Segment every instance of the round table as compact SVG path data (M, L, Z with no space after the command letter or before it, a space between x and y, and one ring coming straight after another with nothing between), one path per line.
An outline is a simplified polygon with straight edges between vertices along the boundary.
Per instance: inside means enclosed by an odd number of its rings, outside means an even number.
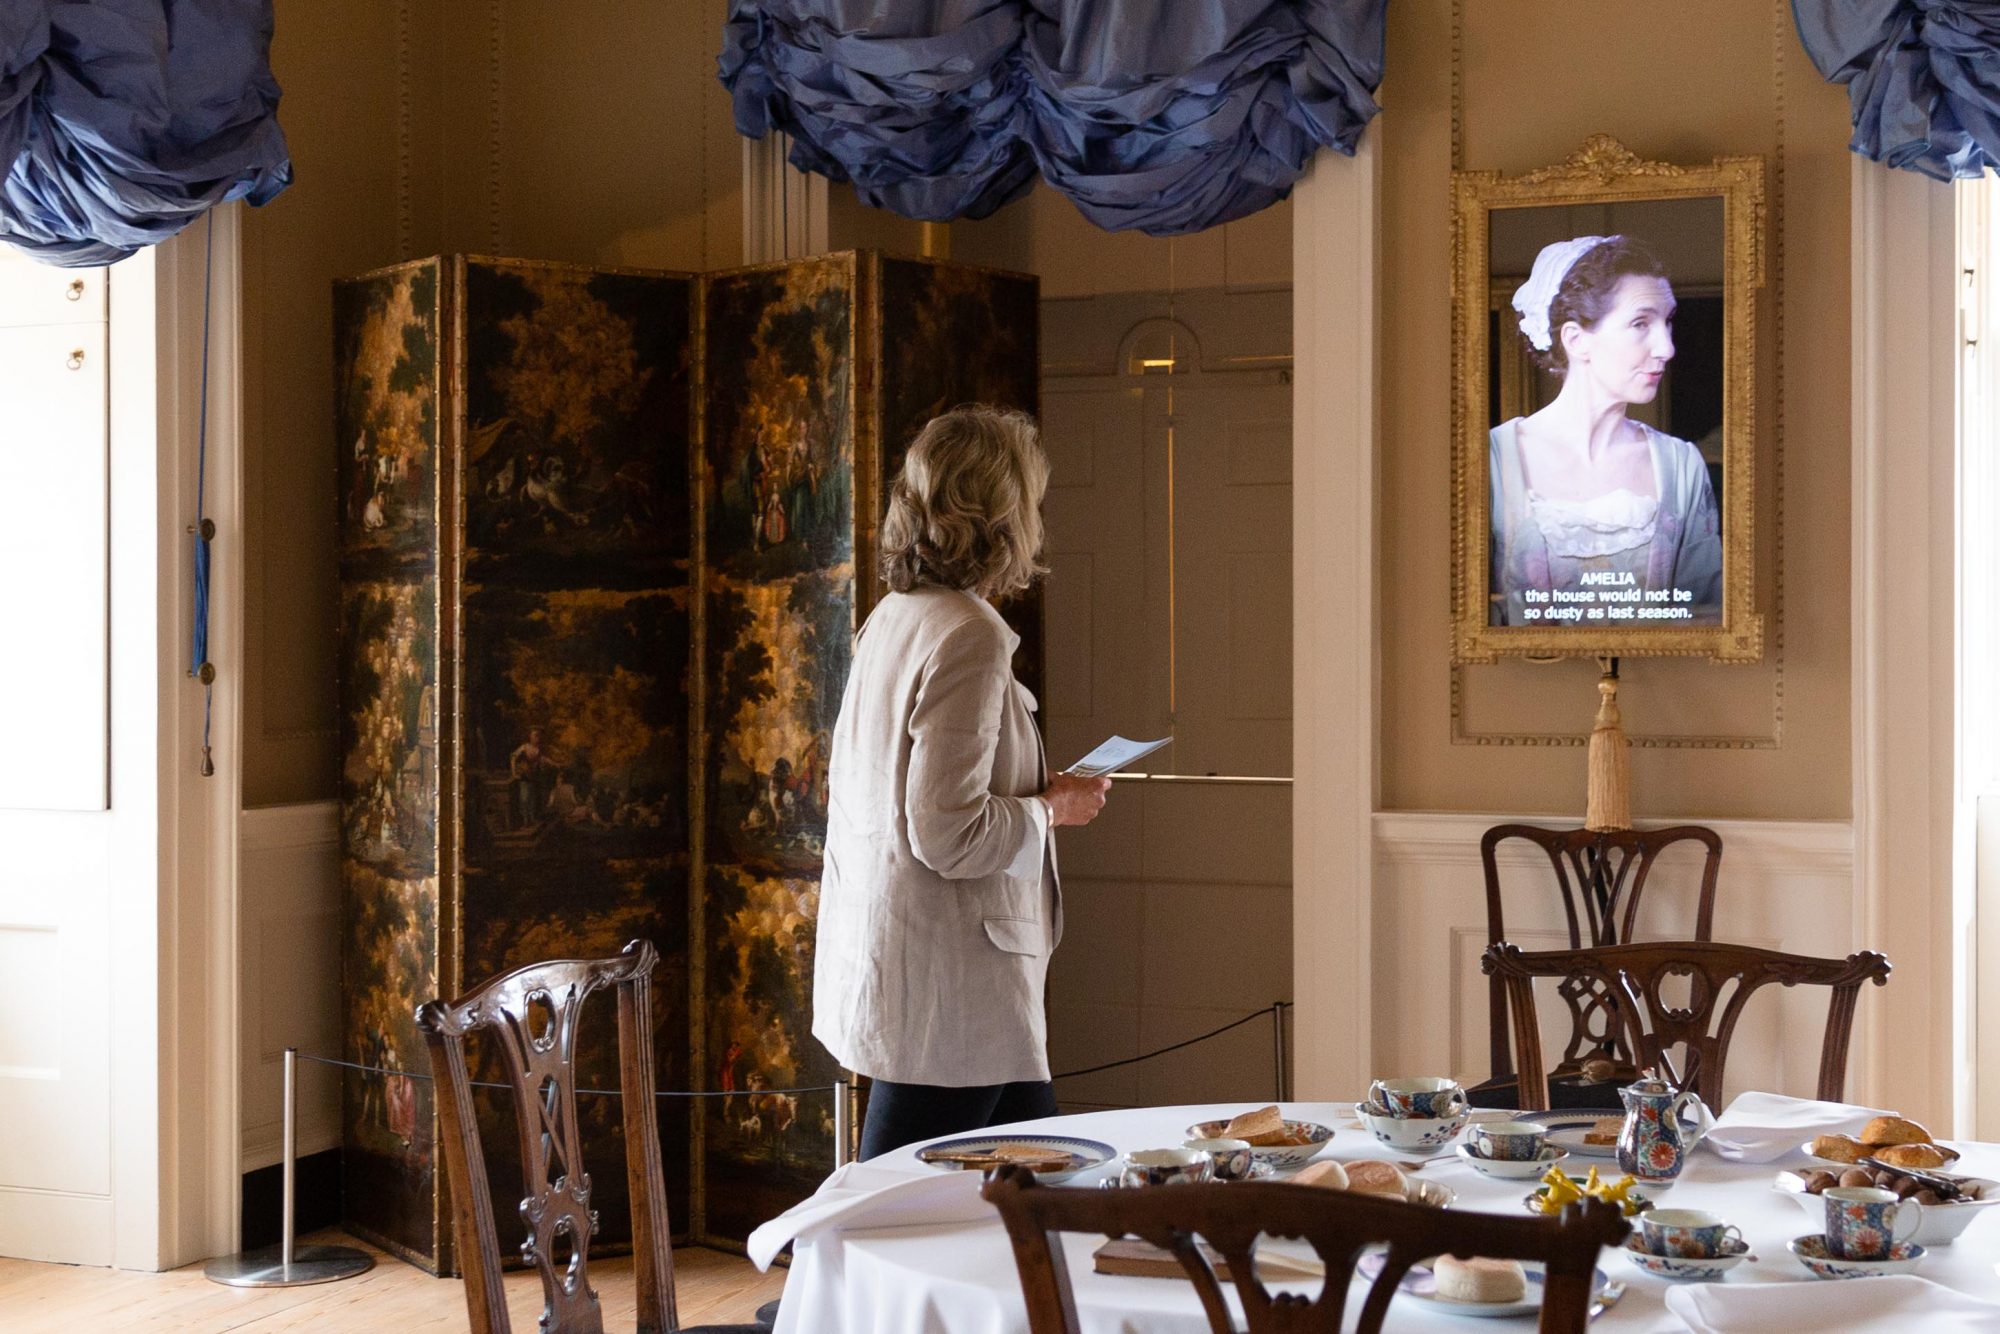
M796 1248L775 1334L1027 1334L1026 1312L1010 1245L996 1215L992 1222L824 1233ZM1737 1225L1759 1259L1739 1265L1724 1281L1731 1284L1815 1282L1785 1249L1787 1240L1815 1229L1803 1210L1771 1189L1773 1177L1787 1163L1734 1163L1698 1148L1679 1182L1654 1197L1663 1204L1714 1211ZM1064 1243L1082 1325L1087 1334L1210 1334L1190 1284L1176 1279L1102 1276L1092 1272L1092 1253L1103 1237L1069 1233ZM1247 1108L1242 1103L1109 1111L1018 1123L993 1133L1050 1133L1092 1138L1124 1151L1179 1145L1191 1123L1228 1117ZM2000 1226L1982 1216L1954 1246L1933 1247L1917 1272L1935 1283L2000 1302L2000 1275L1995 1272ZM1628 1284L1624 1298L1592 1325L1605 1331L1686 1331L1662 1303L1669 1285L1607 1250L1599 1265L1610 1278ZM1458 1194L1454 1208L1516 1214L1533 1183L1488 1180L1446 1150L1421 1170L1421 1178L1446 1183ZM1410 1160L1418 1155L1386 1149L1359 1127L1350 1103L1284 1103L1284 1115L1334 1126L1337 1134L1321 1158ZM1530 1321L1477 1322L1404 1296L1392 1306L1388 1328L1451 1330L1464 1334L1530 1327ZM1953 1172L2000 1177L2000 1145L1958 1142L1963 1157ZM870 1164L928 1174L912 1146ZM1088 1186L1117 1169L1115 1164L1078 1177L1073 1184ZM1597 1160L1572 1156L1567 1165L1579 1168ZM1361 1304L1349 1301L1350 1322Z

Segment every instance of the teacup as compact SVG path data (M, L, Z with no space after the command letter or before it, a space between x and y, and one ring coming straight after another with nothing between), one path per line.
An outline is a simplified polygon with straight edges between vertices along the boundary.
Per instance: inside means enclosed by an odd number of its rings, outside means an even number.
M1732 1240L1741 1245L1743 1240L1739 1227L1727 1224L1717 1215L1700 1209L1655 1209L1637 1216L1647 1249L1653 1254L1688 1259L1712 1259L1728 1254Z
M1121 1184L1128 1186L1150 1186L1204 1182L1212 1179L1213 1161L1207 1152L1184 1148L1173 1149L1161 1148L1135 1151L1127 1154L1120 1175Z
M1827 1249L1834 1258L1858 1261L1888 1260L1896 1243L1910 1239L1921 1222L1921 1207L1916 1201L1899 1199L1892 1191L1869 1187L1836 1187L1823 1191L1826 1212L1825 1235Z
M1209 1155L1212 1179L1223 1181L1235 1181L1245 1179L1251 1174L1254 1164L1253 1148L1247 1141L1231 1138L1192 1138L1185 1141L1182 1148Z
M1368 1100L1394 1118L1443 1119L1452 1117L1464 1110L1466 1103L1464 1091L1456 1081L1441 1077L1414 1077L1373 1081Z
M1474 1125L1471 1129L1470 1138L1472 1150L1482 1157L1496 1161L1533 1161L1541 1156L1546 1140L1546 1130L1543 1126L1528 1122L1497 1122Z

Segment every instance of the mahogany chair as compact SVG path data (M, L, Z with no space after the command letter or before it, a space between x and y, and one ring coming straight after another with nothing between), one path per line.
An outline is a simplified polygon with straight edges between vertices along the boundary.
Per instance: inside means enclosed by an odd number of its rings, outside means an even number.
M520 1254L540 1275L545 1298L541 1334L603 1334L602 1306L587 1277L589 1240L598 1229L576 1112L575 1047L582 1004L593 992L610 986L616 993L620 1074L639 1334L678 1332L669 1226L655 1104L650 984L659 957L650 941L634 941L616 958L543 962L498 976L457 1000L427 1002L416 1017L428 1047L434 1076L472 1334L511 1334L494 1212L472 1099L466 1037L486 1033L499 1049L516 1110L524 1175L520 1212L527 1230ZM768 1325L704 1326L682 1334L761 1334ZM570 1256L559 1272L559 1248Z
M1010 1236L1026 1300L1031 1334L1080 1334L1081 1327L1059 1232L1093 1232L1112 1238L1134 1235L1173 1254L1192 1281L1213 1332L1234 1334L1222 1283L1234 1282L1252 1334L1336 1334L1341 1328L1356 1263L1370 1243L1388 1244L1384 1267L1370 1285L1356 1325L1357 1334L1378 1334L1400 1283L1413 1264L1441 1253L1543 1262L1547 1270L1539 1330L1544 1334L1585 1330L1599 1249L1621 1243L1631 1228L1616 1205L1588 1199L1556 1219L1444 1210L1386 1199L1276 1182L1180 1184L1160 1187L1105 1190L1038 1186L1031 1173L1012 1165L999 1169L982 1192L997 1207ZM1308 1240L1325 1266L1326 1276L1318 1298L1269 1293L1254 1274L1253 1249L1259 1234ZM1197 1238L1226 1264L1229 1280L1219 1279Z
M1520 1068L1520 1107L1543 1111L1549 1104L1533 991L1534 979L1584 977L1617 998L1626 1043L1641 1068L1655 1069L1675 1089L1693 1088L1711 1109L1721 1108L1727 1048L1747 1000L1768 984L1823 986L1832 989L1822 1042L1817 1097L1841 1100L1855 1008L1862 983L1886 984L1892 966L1882 954L1866 950L1843 959L1795 955L1740 945L1702 941L1663 941L1576 950L1525 952L1506 942L1489 947L1482 958L1482 969L1507 989ZM1667 998L1665 989L1677 979L1685 979L1689 996L1683 1005ZM1670 1055L1676 1047L1686 1054L1678 1063Z
M1706 826L1682 825L1658 829L1603 832L1512 823L1491 827L1481 839L1489 946L1508 939L1497 856L1501 845L1512 839L1531 843L1547 857L1573 949L1630 943L1651 874L1661 854L1679 844L1695 844L1704 849L1703 869L1693 907L1692 939L1711 939L1716 887L1723 847L1721 837ZM1588 976L1565 978L1557 990L1571 1019L1571 1032L1557 1065L1549 1073L1558 1105L1617 1108L1617 1088L1637 1075L1622 1035L1614 997ZM1489 1009L1491 1072L1489 1079L1468 1089L1469 1100L1480 1106L1518 1106L1506 990L1496 977L1490 982ZM1602 1057L1614 1064L1611 1081L1593 1086L1579 1080L1584 1061Z

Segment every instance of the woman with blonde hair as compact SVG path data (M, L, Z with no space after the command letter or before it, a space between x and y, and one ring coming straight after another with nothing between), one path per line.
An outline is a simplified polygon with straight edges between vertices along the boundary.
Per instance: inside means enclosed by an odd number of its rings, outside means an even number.
M908 1143L1056 1113L1047 1060L1043 997L1048 961L1062 931L1052 826L1088 824L1103 806L1110 780L1047 775L1031 695L1011 674L1017 638L987 599L1022 591L1043 571L1041 505L1049 471L1034 424L1026 415L975 406L950 411L929 422L911 444L880 531L881 571L889 588L857 637L853 664L831 743L828 828L816 942L813 1033L842 1065L872 1079L860 1156L867 1159Z

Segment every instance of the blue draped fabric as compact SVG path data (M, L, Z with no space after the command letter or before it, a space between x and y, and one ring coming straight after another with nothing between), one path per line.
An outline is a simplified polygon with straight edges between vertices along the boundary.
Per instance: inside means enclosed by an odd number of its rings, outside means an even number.
M1795 19L1806 50L1825 79L1848 85L1854 126L1852 150L1890 166L1911 169L1939 179L1980 176L1990 167L2000 168L2000 4L1990 0L1793 0Z
M1378 107L1372 95L1382 76L1385 0L1215 0L1169 5L1162 0L732 0L718 72L733 95L737 128L752 139L777 129L791 136L793 165L853 184L862 201L913 218L936 221L988 215L1043 177L1102 228L1165 235L1193 232L1255 212L1284 197L1318 147L1350 153Z
M79 267L109 263L169 237L217 203L240 198L264 204L290 183L290 161L275 115L280 93L267 62L273 21L269 0L0 0L0 238L50 263Z

